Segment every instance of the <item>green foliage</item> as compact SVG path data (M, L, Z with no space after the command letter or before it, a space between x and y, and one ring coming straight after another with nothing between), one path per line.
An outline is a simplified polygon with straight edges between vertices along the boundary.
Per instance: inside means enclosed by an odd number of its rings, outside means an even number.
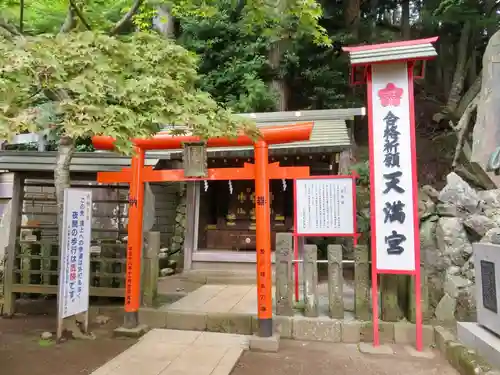
M176 44L153 34L137 33L119 39L98 33L81 32L77 33L18 38L11 41L3 39L0 47L0 136L5 138L17 133L42 129L56 129L63 135L75 138L87 138L95 134L104 134L117 138L117 149L124 151L129 149L131 137L148 137L158 131L161 124L171 124L174 129L185 126L196 135L207 137L235 135L241 127L252 133L253 125L236 118L226 110L219 108L209 95L195 88L198 79L195 56Z
M272 110L276 101L274 96L266 83L270 78L270 72L267 57L270 42L269 38L245 33L238 24L232 21L234 14L229 1L220 1L219 11L209 19L205 17L193 16L180 19L182 27L179 42L186 48L197 53L200 57L199 73L201 74L200 87L211 94L218 102L223 103L237 112L260 112Z

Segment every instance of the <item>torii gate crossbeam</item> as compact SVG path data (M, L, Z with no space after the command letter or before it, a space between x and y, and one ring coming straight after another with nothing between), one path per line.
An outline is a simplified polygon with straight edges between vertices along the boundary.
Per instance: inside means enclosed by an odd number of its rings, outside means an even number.
M143 206L144 202L144 182L215 180L255 180L257 276L259 336L268 337L273 335L272 312L272 286L269 184L269 179L296 179L310 176L309 167L280 167L278 163L269 163L268 145L309 140L313 127L313 122L285 126L260 128L260 138L256 141L243 134L235 138L211 138L206 141L207 147L253 146L255 164L245 163L242 168L220 168L208 169L208 176L204 178L189 178L184 176L184 170L155 170L151 167L144 167L145 151L150 150L181 149L184 143L201 141L199 137L187 136L172 136L166 133L159 133L150 139L134 139L135 154L132 159L130 168L124 168L118 172L98 172L98 183L126 183L130 184L125 296L125 326L129 328L137 327L140 301ZM104 136L95 136L92 140L95 148L101 150L113 150L115 139Z

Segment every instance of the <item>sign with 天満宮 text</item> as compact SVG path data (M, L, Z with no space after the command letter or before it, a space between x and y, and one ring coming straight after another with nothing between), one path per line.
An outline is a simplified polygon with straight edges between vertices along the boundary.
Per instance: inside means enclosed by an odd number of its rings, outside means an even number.
M413 194L416 171L413 155L411 121L410 114L414 108L410 108L409 87L414 82L409 82L407 62L400 63L374 64L371 68L371 103L372 107L371 128L371 169L373 186L371 186L373 200L372 205L374 220L371 228L375 235L376 241L376 267L379 272L415 272L415 224Z
M346 236L355 234L355 228L353 194L353 178L348 176L340 178L337 176L330 178L314 178L296 179L295 186L296 234L300 236L320 236L342 235Z
M62 237L60 240L60 246L61 260L59 278L59 294L58 298L59 320L87 311L89 304L90 248L92 213L92 191L79 189L66 188L64 198L64 214L62 224Z

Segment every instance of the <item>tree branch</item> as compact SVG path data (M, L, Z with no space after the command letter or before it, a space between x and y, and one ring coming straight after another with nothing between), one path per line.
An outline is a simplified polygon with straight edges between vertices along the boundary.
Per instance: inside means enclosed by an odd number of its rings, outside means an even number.
M66 33L70 31L74 28L76 24L75 19L75 14L72 6L71 3L68 6L68 8L65 20L59 31L61 33Z
M14 26L9 24L5 19L1 18L0 19L0 28L4 29L5 30L10 34L13 36L20 36L21 34L18 29Z
M87 30L91 30L91 28L80 9L78 7L74 0L69 0L71 6L78 17L84 25L85 26Z
M110 34L113 35L119 34L124 27L129 23L132 18L138 11L144 0L134 0L134 3L127 13L116 23L112 29L111 28Z
M475 98L470 102L459 121L456 127L451 125L454 131L458 132L457 137L458 138L454 156L452 164L452 168L456 167L458 163L458 160L462 151L465 135L469 127L469 123L471 118L474 111L477 107L480 95L478 93Z

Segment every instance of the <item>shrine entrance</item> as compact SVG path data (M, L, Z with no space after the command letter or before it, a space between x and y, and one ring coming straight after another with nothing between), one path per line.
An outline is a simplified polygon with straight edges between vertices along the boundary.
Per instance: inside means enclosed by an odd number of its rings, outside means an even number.
M135 154L132 158L131 167L118 172L98 172L98 182L107 183L130 183L125 298L125 327L133 328L138 326L138 312L141 301L141 261L143 234L144 183L153 182L235 180L254 181L255 188L253 201L255 221L255 246L257 254L257 296L259 328L259 336L268 337L273 335L272 312L271 230L270 189L270 180L283 180L309 177L310 173L308 166L294 167L280 167L279 162L269 163L268 145L310 140L313 122L291 125L260 128L260 137L256 142L246 135L241 135L235 138L211 138L202 144L200 138L192 136L173 136L162 131L150 139L134 139ZM235 168L207 168L203 165L206 160L206 147L229 147L232 146L254 146L254 164L244 163L243 167ZM154 170L143 165L146 150L169 150L180 149L185 147L185 158L194 155L201 167L190 170L185 163L184 169L170 170ZM98 150L113 151L115 139L104 136L97 136L92 138L94 147ZM194 144L191 154L186 152Z

